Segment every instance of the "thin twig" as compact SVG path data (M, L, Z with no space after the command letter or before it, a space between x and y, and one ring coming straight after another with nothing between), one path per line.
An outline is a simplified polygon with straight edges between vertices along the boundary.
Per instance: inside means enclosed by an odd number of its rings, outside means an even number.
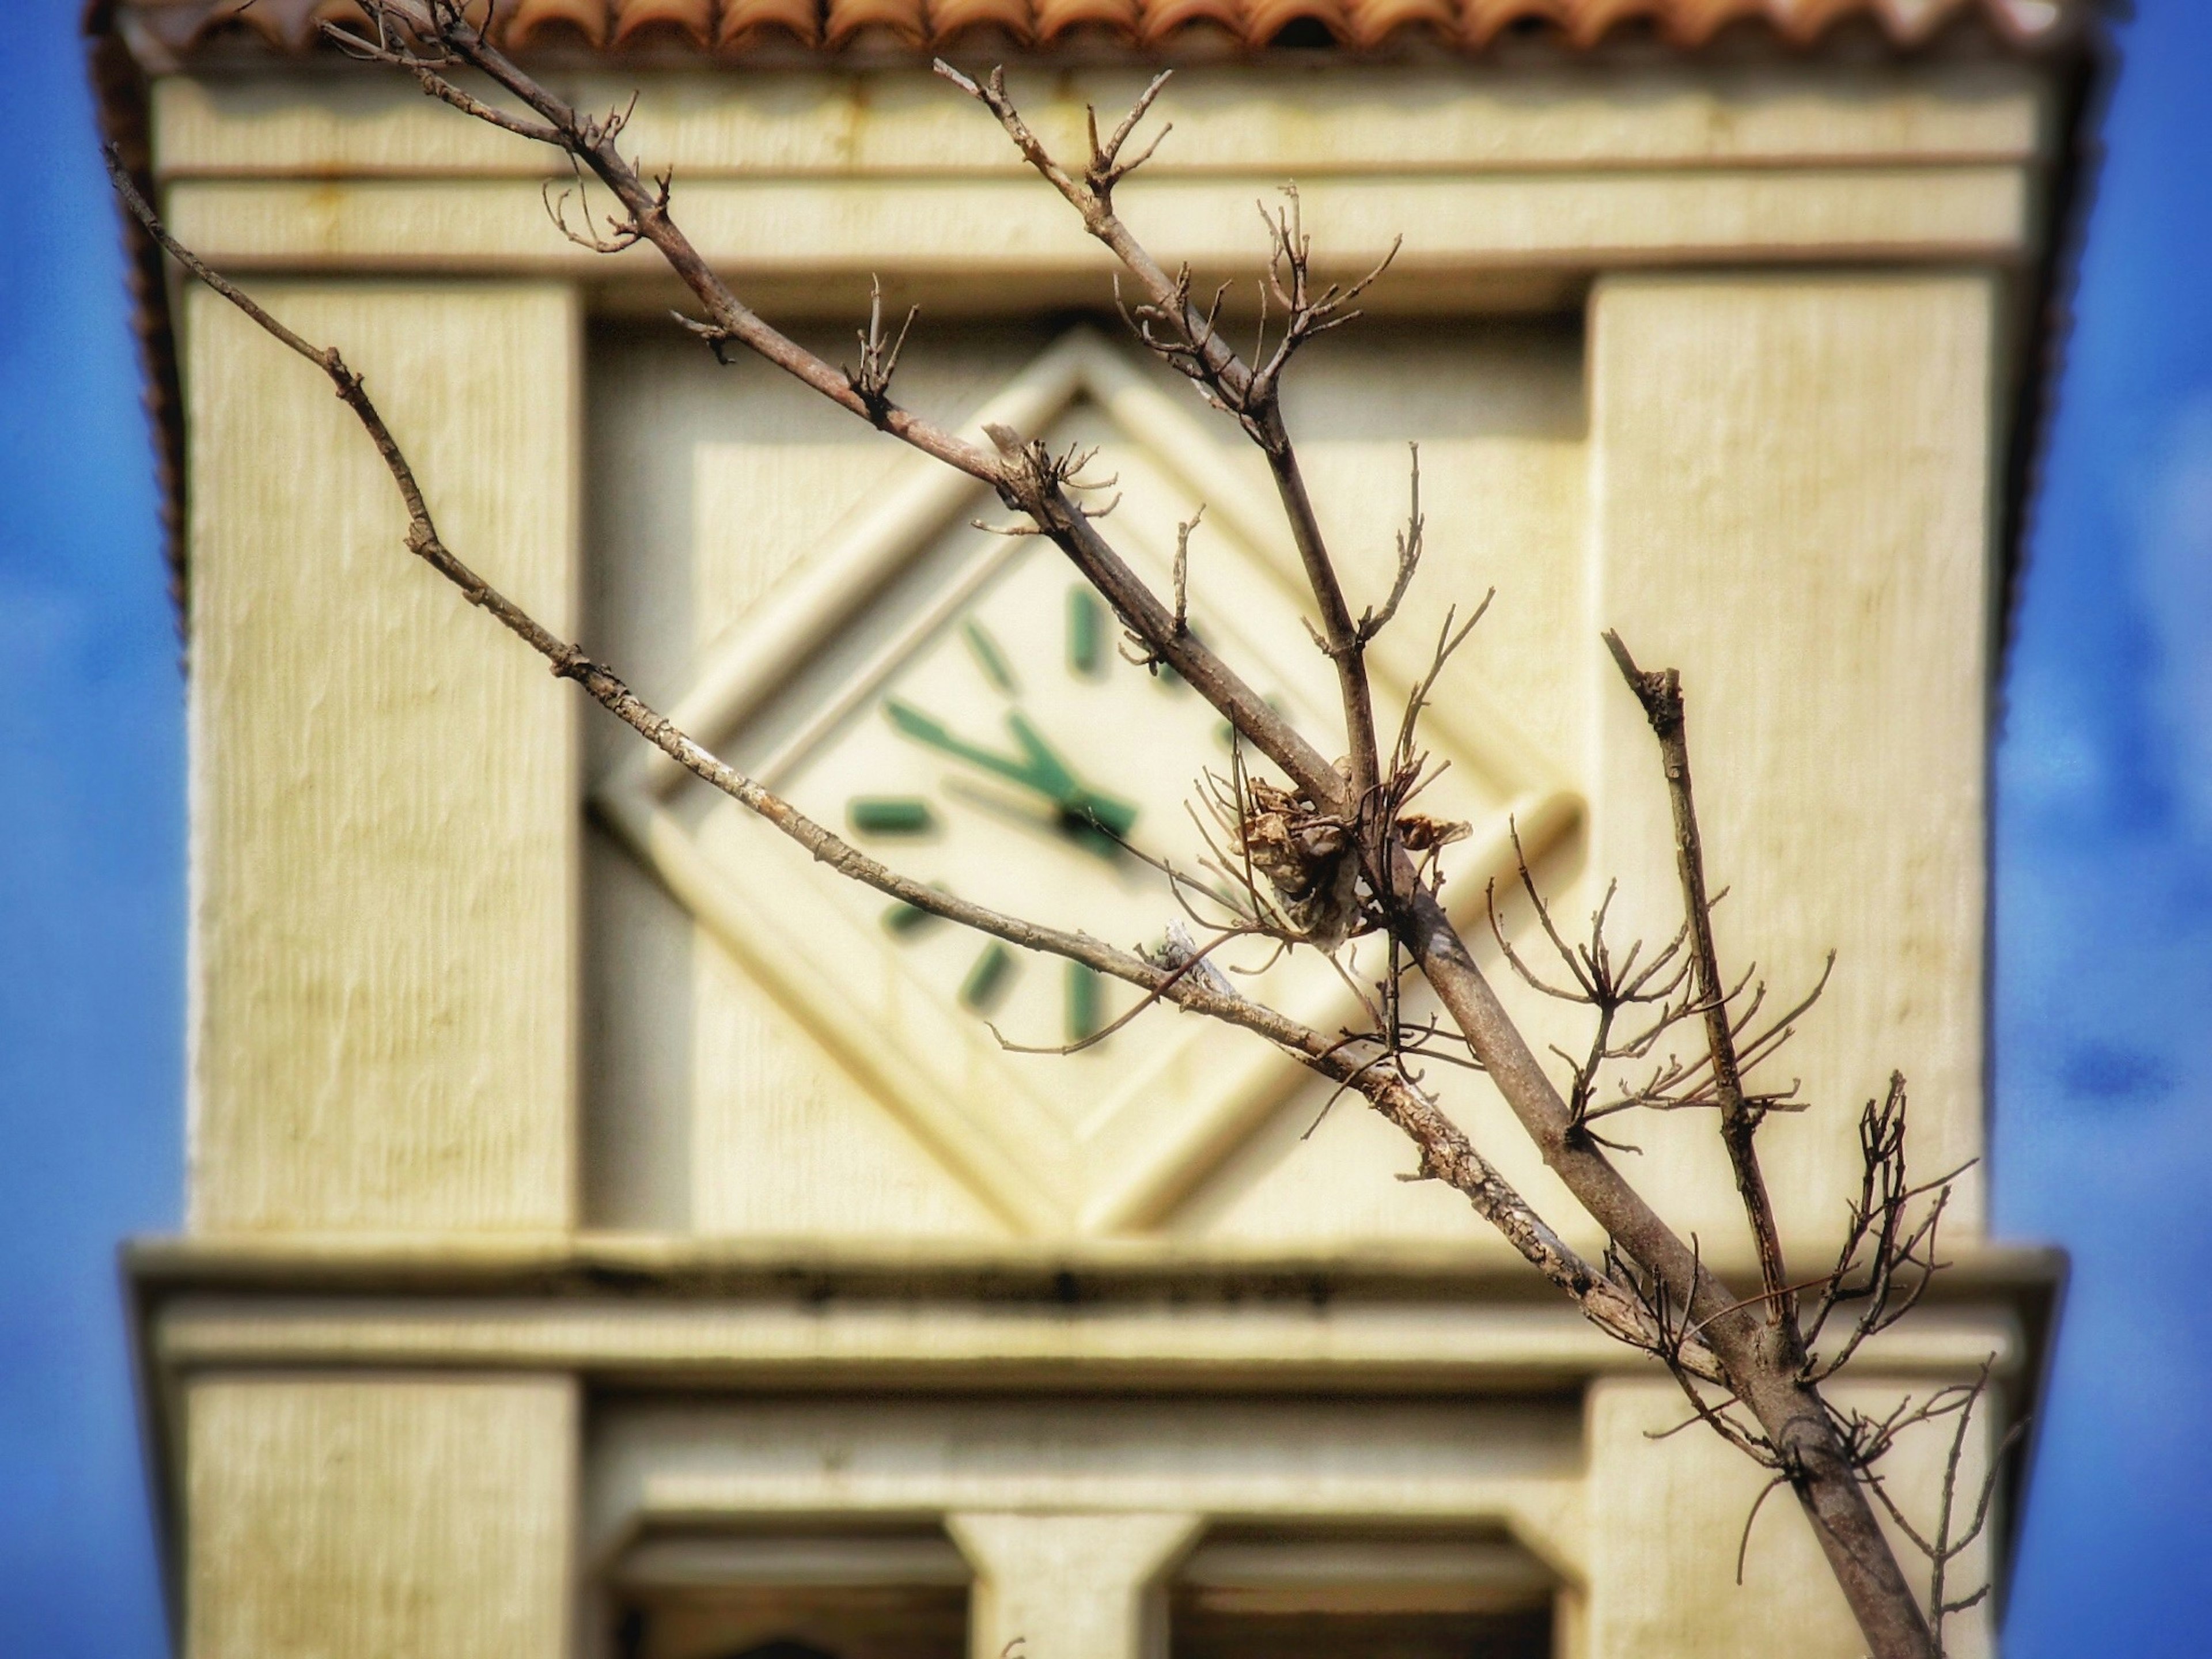
M1766 1315L1775 1340L1795 1362L1802 1365L1797 1306L1783 1252L1778 1226L1754 1146L1758 1116L1745 1098L1740 1062L1723 992L1691 777L1684 704L1678 674L1671 669L1645 674L1636 664L1618 634L1608 630L1603 636L1626 682L1638 698L1659 744L1674 821L1677 860L1695 975L1721 1115L1721 1132L1758 1255L1761 1275L1770 1298Z

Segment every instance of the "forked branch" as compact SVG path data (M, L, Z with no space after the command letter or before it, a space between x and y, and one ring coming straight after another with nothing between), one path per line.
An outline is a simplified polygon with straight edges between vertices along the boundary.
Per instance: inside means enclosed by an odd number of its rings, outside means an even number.
M1916 1183L1909 1176L1906 1156L1908 1098L1904 1076L1893 1073L1884 1100L1867 1102L1859 1126L1863 1188L1850 1206L1844 1238L1804 1325L1807 1376L1816 1382L1833 1376L1849 1362L1867 1339L1893 1327L1918 1304L1943 1263L1937 1255L1938 1231L1962 1165L1931 1181ZM1855 1305L1859 1311L1834 1351L1822 1355L1815 1348L1835 1313Z
M618 143L627 121L627 109L596 118L579 111L522 69L494 45L465 0L357 0L371 25L367 34L327 21L319 26L341 47L399 67L434 97L482 118L504 114L465 91L451 77L460 69L483 74L531 112L538 124L521 134L561 149L611 193L622 212L611 223L654 248L705 313L686 325L720 355L732 345L752 352L884 432L986 484L1054 542L1122 620L1259 749L1317 799L1333 795L1342 785L1325 757L1195 635L1175 635L1170 610L1049 477L1008 460L1001 450L965 438L881 395L865 395L850 374L783 335L736 297L675 222L663 179L647 179L622 153ZM515 132L512 119L492 123Z
M939 59L936 72L991 111L1027 162L1077 210L1088 233L1109 249L1145 292L1145 301L1123 310L1141 340L1168 364L1193 380L1216 407L1233 416L1267 458L1310 592L1321 615L1316 639L1335 666L1343 709L1348 763L1343 785L1352 817L1377 822L1380 772L1372 691L1363 656L1370 634L1355 625L1281 412L1281 379L1293 356L1310 339L1358 315L1352 304L1395 258L1396 242L1373 270L1353 284L1314 290L1310 249L1295 186L1274 214L1261 210L1271 246L1261 284L1261 334L1252 363L1240 357L1217 328L1221 295L1202 313L1194 302L1187 265L1170 276L1114 209L1112 188L1152 154L1152 147L1125 164L1120 153L1168 77L1156 76L1104 145L1097 142L1096 111L1090 112L1092 158L1080 176L1053 157L1006 92L1003 69L976 81ZM1271 301L1282 318L1274 349L1266 349L1267 307ZM1300 778L1316 805L1333 805L1334 790L1316 791L1311 779ZM1367 872L1378 885L1387 876L1379 862Z
M920 308L911 306L895 337L887 338L884 325L880 279L871 277L871 314L867 326L858 333L860 368L847 370L848 383L866 407L872 423L882 427L890 412L890 387L909 331Z

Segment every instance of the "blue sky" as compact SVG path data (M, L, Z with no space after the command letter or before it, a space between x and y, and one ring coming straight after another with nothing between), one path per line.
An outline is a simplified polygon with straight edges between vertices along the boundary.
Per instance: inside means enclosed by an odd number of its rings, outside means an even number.
M0 931L9 960L0 979L0 1652L152 1659L165 1651L113 1258L121 1235L177 1224L181 1194L183 727L178 646L158 549L150 456L121 287L118 235L96 155L72 0L40 0L11 16L0 52L0 120L26 147L16 172L18 229L0 253L0 654L14 692L0 697Z
M2008 680L1998 767L1996 1201L2002 1231L2063 1240L2074 1254L2074 1276L2011 1611L2014 1654L2199 1654L2212 1647L2212 1443L2196 1428L2212 1395L2212 1281L2199 1268L2212 1239L2212 8L2197 0L2147 0L2127 33L2124 72L2105 127L2106 152Z
M2067 1243L2075 1269L2008 1625L2015 1659L2203 1654L2212 1620L2212 7L2199 0L2142 0L2113 108L2006 688L1998 768L1995 1194L2002 1233ZM11 957L0 985L0 1650L56 1658L151 1659L165 1651L112 1255L120 1237L175 1227L181 1197L183 698L117 251L73 28L79 0L21 0L0 53L0 121L17 143L9 238L0 255L0 933Z

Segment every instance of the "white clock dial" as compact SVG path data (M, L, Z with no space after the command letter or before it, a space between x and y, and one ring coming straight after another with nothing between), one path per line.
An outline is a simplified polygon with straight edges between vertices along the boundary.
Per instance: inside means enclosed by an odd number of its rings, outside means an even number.
M764 782L901 872L1006 913L1081 931L1124 949L1155 941L1183 915L1162 874L1130 848L1198 876L1202 844L1188 811L1204 768L1228 770L1227 727L1214 709L1176 678L1127 661L1112 615L1048 542L1025 538L980 550L988 569L956 605L890 643L766 762ZM1015 950L848 886L832 901L869 917L908 975L956 1020L986 1020L1015 1042L1050 1047L1092 1036L1133 1005L1134 993L1082 967ZM1065 1061L1028 1061L1054 1109L1077 1123L1129 1073L1133 1051L1158 1038L1139 1024ZM1321 730L1320 716L1285 686L1262 684L1307 730ZM1194 625L1227 650L1243 643L1202 610ZM1265 947L1249 944L1224 950L1227 966L1261 959Z

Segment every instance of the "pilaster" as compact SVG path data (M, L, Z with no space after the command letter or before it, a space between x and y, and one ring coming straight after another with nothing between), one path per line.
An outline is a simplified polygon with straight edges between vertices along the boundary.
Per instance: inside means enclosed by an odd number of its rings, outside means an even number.
M184 306L190 441L193 986L190 1216L198 1231L565 1228L573 1217L577 861L576 700L404 548L406 520L389 473L325 377L197 288ZM577 305L555 284L258 283L261 301L309 339L340 348L412 459L448 545L556 629L574 623L580 413Z

